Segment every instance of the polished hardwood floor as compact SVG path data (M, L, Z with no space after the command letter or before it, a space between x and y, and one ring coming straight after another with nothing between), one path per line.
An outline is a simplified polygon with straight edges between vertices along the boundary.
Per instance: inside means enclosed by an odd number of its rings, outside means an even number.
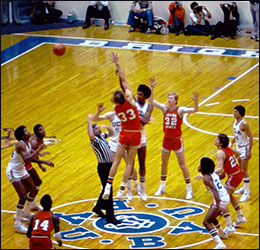
M66 54L59 58L52 53L52 44L47 43L3 65L1 69L1 137L7 136L7 132L3 128L15 128L23 124L32 132L33 126L39 122L43 125L48 136L57 136L56 142L46 141L47 149L51 154L43 157L54 162L54 168L47 167L46 174L35 166L43 181L38 199L47 192L53 197L53 212L74 215L91 211L100 190L100 183L96 169L97 161L89 143L86 123L88 114L97 112L96 102L104 102L107 111L114 110L110 100L114 90L119 89L118 79L115 75L115 66L111 63L109 55L112 51L118 54L119 61L135 95L139 84L149 84L149 78L154 77L158 83L155 90L155 99L167 105L167 95L170 91L179 93L179 106L193 106L192 93L195 89L200 95L198 113L189 115L182 126L185 149L186 163L190 171L194 197L190 202L185 200L185 184L174 153L169 161L166 193L160 198L153 196L160 183L161 147L163 136L161 111L155 108L152 114L153 119L146 129L148 143L146 165L146 192L149 199L145 202L141 201L133 190L134 198L131 202L125 202L124 206L132 207L132 212L136 214L145 213L167 218L167 226L146 233L114 233L107 228L102 230L96 216L92 215L81 223L69 223L69 218L61 217L61 232L70 231L71 235L80 235L80 239L68 238L63 240L64 246L55 248L64 249L78 248L89 249L110 249L149 248L190 248L199 249L212 248L216 245L207 234L194 230L190 233L179 234L175 233L178 228L185 231L185 223L195 224L203 229L202 222L212 199L202 182L194 179L197 174L197 169L201 157L207 156L216 161L216 148L213 144L217 133L225 133L232 138L233 134L232 125L234 121L233 110L238 103L246 107L246 119L250 125L254 138L253 153L249 165L251 200L240 204L247 221L228 239L224 241L228 249L259 249L259 73L258 58L249 58L177 53L161 53L157 51L130 50L66 45ZM165 35L145 34L137 32L128 33L125 26L112 26L106 32L102 27L91 27L85 30L80 27L36 32L29 32L26 36L15 34L1 36L1 51L23 40L32 34L65 37L102 39L167 44L202 46L214 48L232 48L258 50L260 45L248 37L239 37L234 40L217 39L212 41L210 37ZM14 145L1 150L1 249L28 249L28 241L26 236L15 232L13 225L13 217L18 197L13 187L8 181L5 173ZM181 220L169 214L165 215L167 209L179 208L184 206L197 206L200 212L195 216L190 216ZM121 182L125 164L121 161L113 186L115 195ZM149 236L151 240L160 239L156 245L140 242L135 236ZM122 204L116 202L115 213L126 212ZM16 141L6 138L2 138L2 146ZM233 221L237 218L234 210L230 205L230 211ZM94 237L83 237L84 233L93 233ZM220 221L225 228L225 221L221 216ZM107 121L99 124L110 124ZM138 170L137 159L135 165Z

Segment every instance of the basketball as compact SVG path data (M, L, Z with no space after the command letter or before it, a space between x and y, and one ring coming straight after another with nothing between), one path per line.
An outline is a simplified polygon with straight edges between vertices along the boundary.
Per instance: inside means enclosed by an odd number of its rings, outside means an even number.
M65 47L64 44L60 43L58 43L53 46L53 51L55 55L60 56L64 55L65 51Z

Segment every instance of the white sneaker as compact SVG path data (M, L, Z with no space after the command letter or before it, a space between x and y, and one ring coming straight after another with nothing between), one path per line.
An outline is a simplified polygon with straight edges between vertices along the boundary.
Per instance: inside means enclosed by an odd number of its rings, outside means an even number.
M242 187L234 192L236 194L243 194L244 192L244 187L242 185Z
M43 209L39 204L35 203L34 203L31 208L30 211L42 211Z
M129 187L127 187L126 196L129 202L130 201L133 199L132 190L131 185L129 189Z
M119 190L116 196L116 198L117 198L121 201L123 201L124 200L123 195L124 191L123 190Z
M248 201L250 199L250 195L245 193L244 193L240 199L239 201L242 202Z
M193 194L192 190L188 190L190 191L187 191L186 196L187 201L188 200L193 198Z
M145 192L145 187L140 186L140 197L142 201L146 201L147 200L147 196Z
M233 226L229 226L231 227L227 227L224 229L224 233L228 235L233 233L237 231L236 230Z
M102 199L104 200L108 200L108 199L110 195L110 188L105 187L104 194L103 192Z
M242 224L246 222L247 221L245 217L243 216L239 216L235 222L233 223L233 227L237 227Z
M166 188L165 186L160 186L158 190L153 194L156 196L161 196L164 192L165 194Z
M22 216L21 219L22 222L29 222L29 219ZM15 221L16 219L16 213L13 218L14 218Z
M16 223L15 222L14 227L16 231L17 232L25 234L27 233L27 227L26 227L21 223Z
M214 249L226 249L226 245L222 242L221 245L219 242Z

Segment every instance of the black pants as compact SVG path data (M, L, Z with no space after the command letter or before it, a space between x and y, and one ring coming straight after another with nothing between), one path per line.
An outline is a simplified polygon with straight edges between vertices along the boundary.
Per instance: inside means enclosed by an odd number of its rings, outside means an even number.
M106 211L106 219L111 220L114 218L113 197L113 190L111 186L111 192L108 200L103 200L102 197L109 174L110 169L112 165L112 163L98 163L98 167L97 168L98 172L102 185L102 190L100 194L97 202L95 207L98 209L105 209Z
M30 14L30 19L32 23L37 24L53 23L57 21L62 15L62 11L59 10L52 7L50 7L46 4L41 2L35 2Z
M220 37L221 35L228 36L236 36L237 26L237 24L235 20L229 20L228 22L224 24L223 22L219 21L214 28L213 27L212 34L216 37Z
M107 6L103 6L103 9L100 11L96 6L92 6L90 5L87 10L85 19L85 23L91 24L90 23L90 19L94 17L97 18L101 18L105 20L105 24L109 24L109 18L111 17L110 12Z

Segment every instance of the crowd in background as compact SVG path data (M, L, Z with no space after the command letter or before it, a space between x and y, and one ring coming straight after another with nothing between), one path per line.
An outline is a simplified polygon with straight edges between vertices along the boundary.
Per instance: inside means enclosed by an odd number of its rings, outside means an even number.
M192 23L185 26L184 22L185 16L188 11L182 5L182 1L175 1L170 3L168 7L169 13L168 21L161 18L156 17L154 13L152 1L133 1L130 8L127 23L130 27L129 32L133 32L137 30L141 32L149 34L153 32L164 34L175 33L177 36L182 33L187 36L194 35L210 35L212 40L221 37L226 39L229 37L232 39L236 39L239 22L239 11L236 2L219 3L224 15L224 19L219 21L215 24L211 23L212 14L206 6L202 6L196 2L190 3L189 18ZM52 23L57 22L62 15L62 11L55 9L55 1L32 0L32 9L30 15L30 19L32 23L42 24L43 23ZM91 26L91 17L104 19L104 29L108 31L111 18L109 4L110 1L92 1L91 0L86 12L85 21L82 28L85 29ZM9 2L12 2L12 8L13 24L21 25L18 7L18 1L1 1L2 24L7 24L9 17ZM252 20L254 28L253 34L250 38L259 41L259 0L250 1L250 11L252 15Z

